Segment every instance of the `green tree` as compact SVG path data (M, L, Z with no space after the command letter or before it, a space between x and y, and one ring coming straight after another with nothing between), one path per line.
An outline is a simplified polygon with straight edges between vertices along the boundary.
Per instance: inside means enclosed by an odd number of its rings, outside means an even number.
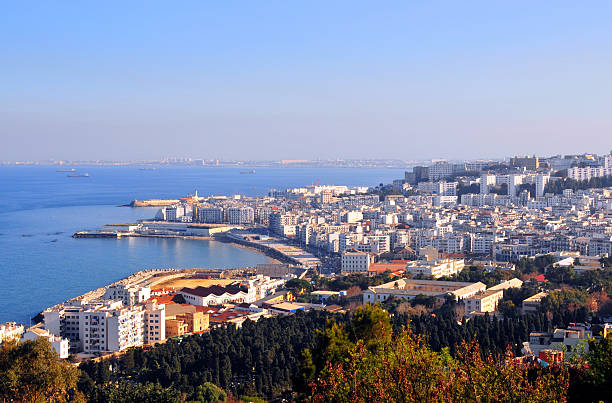
M43 338L32 341L26 341L22 343L4 343L0 348L0 397L3 401L44 402L51 401L55 402L74 401L82 400L81 394L76 392L76 386L79 375L79 371L68 362L60 360L57 354L52 350L49 342Z
M225 402L227 397L225 392L220 388L212 383L206 382L198 387L195 398L192 402L195 403L210 403Z

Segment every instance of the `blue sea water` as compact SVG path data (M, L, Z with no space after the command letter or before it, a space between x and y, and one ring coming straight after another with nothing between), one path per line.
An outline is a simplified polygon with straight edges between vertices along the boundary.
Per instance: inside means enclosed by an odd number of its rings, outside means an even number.
M176 239L130 238L126 239L73 239L72 234L83 229L96 229L107 223L131 222L141 218L151 218L157 209L117 207L134 199L163 198L175 198L197 190L200 195L223 195L242 194L251 196L266 194L271 187L279 189L312 184L320 178L322 184L373 185L403 177L403 169L316 169L258 168L256 174L244 175L236 168L198 167L164 167L153 170L141 170L135 167L77 167L77 172L90 174L89 178L69 178L66 173L56 172L56 167L28 166L1 166L0 172L0 322L9 321L28 323L31 317L46 307L120 279L145 268L169 268L207 267L224 268L250 266L269 261L265 256L227 244L211 241Z

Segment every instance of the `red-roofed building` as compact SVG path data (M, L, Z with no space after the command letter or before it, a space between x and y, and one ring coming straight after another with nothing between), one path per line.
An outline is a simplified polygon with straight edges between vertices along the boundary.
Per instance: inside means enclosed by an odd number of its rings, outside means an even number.
M368 270L368 274L372 276L385 273L386 272L401 272L405 271L406 266L406 262L400 263L396 263L394 260L394 263L375 263L371 264Z

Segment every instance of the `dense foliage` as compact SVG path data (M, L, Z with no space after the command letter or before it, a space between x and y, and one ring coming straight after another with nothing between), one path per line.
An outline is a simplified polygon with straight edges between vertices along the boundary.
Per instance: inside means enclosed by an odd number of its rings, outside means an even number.
M430 348L423 338L405 329L398 334L393 334L387 313L375 305L357 311L352 320L342 325L331 321L324 332L320 333L318 343L312 355L313 359L303 365L301 373L310 377L308 381L314 402L359 402L382 401L407 402L490 401L511 402L518 401L541 402L566 401L568 373L563 367L542 368L535 365L518 364L513 359L511 351L501 355L482 355L477 343L462 343L455 359L445 351L438 353Z
M5 402L46 402L83 401L82 396L76 389L79 371L66 361L59 360L56 353L52 350L49 342L45 338L16 344L9 342L3 343L0 347L0 399Z
M267 397L280 396L291 388L302 350L313 347L315 330L325 328L326 314L314 311L306 314L300 313L291 316L263 319L255 323L246 320L241 329L230 326L214 329L210 332L185 338L181 341L171 340L152 349L131 349L120 358L85 363L81 366L85 374L81 383L95 389L109 381L128 378L141 383L159 384L164 388L171 387L185 394L190 399L196 399L199 393L198 386L210 382L236 395L255 395Z
M603 177L596 177L586 181L578 181L567 177L557 180L548 182L545 188L546 193L562 194L563 190L570 189L574 191L598 188L604 188L612 186L612 176L605 176Z

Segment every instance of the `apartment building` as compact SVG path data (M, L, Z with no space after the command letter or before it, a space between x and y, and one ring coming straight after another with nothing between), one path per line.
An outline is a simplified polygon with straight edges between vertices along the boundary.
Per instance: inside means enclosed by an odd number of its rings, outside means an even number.
M591 166L589 167L574 167L568 169L568 178L573 179L579 181L587 181L591 179L591 178L602 177L606 175L606 169L602 166Z
M117 284L119 285L112 286L107 289L103 297L104 300L118 300L122 301L123 305L128 306L139 304L144 302L150 298L151 294L150 288L128 284Z
M479 313L492 312L496 311L499 301L503 299L503 290L492 289L488 289L470 297L464 299L466 313Z
M370 265L373 261L373 256L368 253L369 252L364 252L353 249L354 250L347 250L342 253L341 260L341 269L342 273L348 274L353 273L368 273Z
M237 225L254 224L254 212L253 208L249 207L233 207L227 209L227 217L230 224Z
M223 208L219 207L197 207L197 218L198 222L204 223L219 224L224 222L224 212Z
M90 307L81 311L80 314L81 323L80 330L80 335L84 353L90 353L117 352L132 347L140 346L144 344L144 311L142 306L134 306L124 307L121 301L112 301L100 306Z
M143 345L146 341L152 343L163 340L162 328L156 329L155 326L160 326L163 315L163 305L152 304L124 306L122 300L101 300L99 301L75 301L71 305L67 305L62 308L52 309L43 312L44 320L44 328L52 334L69 340L71 350L75 352L84 352L94 354L106 352L121 351L130 347ZM152 333L149 326L153 326Z
M298 216L293 214L284 214L276 212L269 215L269 227L272 232L284 236L296 236L296 227L299 221Z
M144 343L149 345L158 343L164 341L166 338L165 330L166 312L166 305L157 303L154 299L154 301L146 303L144 314Z
M407 263L406 268L406 273L410 273L414 276L421 275L427 277L431 277L435 279L445 276L450 276L458 273L464 269L465 265L465 261L462 259L434 259L430 260L421 260Z
M64 359L68 358L69 354L69 340L56 336L52 334L47 330L43 328L39 325L37 325L28 329L23 335L21 341L35 340L40 338L45 339L50 343L52 350L58 354L59 358Z

